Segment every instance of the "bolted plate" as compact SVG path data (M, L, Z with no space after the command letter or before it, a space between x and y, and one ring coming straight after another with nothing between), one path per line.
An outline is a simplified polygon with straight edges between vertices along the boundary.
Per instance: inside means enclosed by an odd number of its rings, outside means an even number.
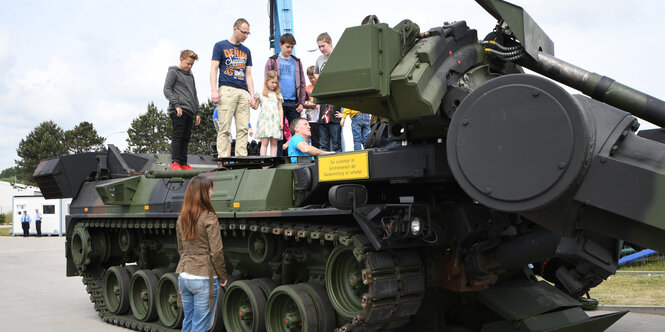
M449 164L458 183L474 199L488 206L501 210L514 212L536 210L546 206L568 190L578 176L583 165L589 157L589 135L583 111L570 95L553 82L537 76L521 74L503 76L486 82L467 96L454 115L449 131L447 144Z

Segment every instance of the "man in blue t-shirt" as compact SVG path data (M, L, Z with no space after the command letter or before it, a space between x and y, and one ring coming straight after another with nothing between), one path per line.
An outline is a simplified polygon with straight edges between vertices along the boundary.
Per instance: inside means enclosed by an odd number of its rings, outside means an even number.
M250 114L249 107L256 108L256 103L253 97L254 93L253 79L251 73L252 60L250 50L242 44L250 34L248 21L240 17L234 24L231 38L216 43L213 50L210 77L211 90L212 94L211 99L218 106L220 130L217 139L218 156L228 156L228 142L230 134L231 121L235 118L236 135L235 156L247 156L248 127Z
M291 122L290 129L295 132L288 143L288 155L292 157L290 162L295 163L299 160L297 157L306 156L316 156L324 154L335 153L333 152L324 151L310 145L307 142L311 135L311 131L309 123L306 118L298 118Z

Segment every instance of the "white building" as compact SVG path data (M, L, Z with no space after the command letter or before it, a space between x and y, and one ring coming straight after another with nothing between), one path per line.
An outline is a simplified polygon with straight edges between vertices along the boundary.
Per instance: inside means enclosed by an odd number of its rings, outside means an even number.
M12 201L12 197L16 195L31 195L40 194L39 188L30 186L22 185L13 186L8 182L0 181L0 214L6 214L11 212L14 210Z
M29 195L15 195L12 199L14 210L13 215L12 236L23 236L23 231L21 223L21 218L25 209L31 220L30 227L30 235L36 235L35 216L35 209L38 209L42 217L41 230L42 236L63 236L66 232L65 218L69 211L69 206L72 199L54 199L46 200L39 191L35 194Z
M23 236L23 231L20 222L23 210L27 210L28 214L32 220L30 230L31 235L36 235L35 220L35 209L38 209L42 215L42 222L41 231L44 236L54 235L58 236L66 234L65 223L65 217L68 213L71 199L58 199L48 200L44 199L38 187L19 185L13 186L8 182L0 181L0 213L5 214L12 213L12 235L17 236Z

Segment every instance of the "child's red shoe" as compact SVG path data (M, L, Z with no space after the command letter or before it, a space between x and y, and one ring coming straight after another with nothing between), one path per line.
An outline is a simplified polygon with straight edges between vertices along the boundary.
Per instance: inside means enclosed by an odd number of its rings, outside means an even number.
M170 168L170 170L183 170L183 169L178 163L174 161L171 165Z

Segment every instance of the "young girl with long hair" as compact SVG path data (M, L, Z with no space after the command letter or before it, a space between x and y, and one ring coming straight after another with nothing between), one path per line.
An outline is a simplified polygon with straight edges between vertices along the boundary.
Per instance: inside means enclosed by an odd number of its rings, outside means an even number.
M271 70L266 73L264 87L262 93L255 96L260 108L260 112L258 118L256 137L260 138L261 142L260 155L264 156L266 155L268 143L270 143L270 156L277 156L277 142L282 138L282 134L284 119L282 104L283 100L280 90L279 76L276 71Z
M208 329L212 320L213 307L219 293L219 286L226 286L226 273L220 227L210 199L214 187L211 178L199 175L190 180L186 190L182 209L176 227L177 242L180 258L176 271L178 274L179 292L178 304L182 306L184 314L184 319L182 325L182 331L204 331ZM220 282L214 282L216 278Z

